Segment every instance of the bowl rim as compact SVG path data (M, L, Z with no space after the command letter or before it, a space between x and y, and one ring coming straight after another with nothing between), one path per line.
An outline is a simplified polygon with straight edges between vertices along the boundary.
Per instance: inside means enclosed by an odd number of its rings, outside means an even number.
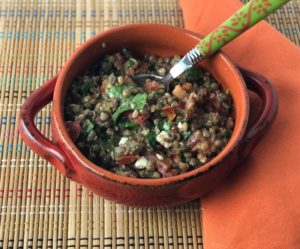
M82 168L94 173L99 176L111 181L122 184L144 186L159 186L177 183L198 176L218 167L224 159L231 155L235 148L239 145L243 138L245 133L249 115L249 100L246 85L242 76L238 69L222 51L217 52L214 56L219 56L225 62L232 72L235 72L235 76L241 85L242 90L241 95L243 106L241 116L241 124L238 131L233 132L239 132L235 140L231 138L221 152L207 163L202 166L187 172L174 176L164 178L152 179L133 178L119 175L94 164L85 157L70 138L64 125L64 118L61 109L64 105L64 101L60 98L66 76L66 75L72 64L77 62L78 57L90 46L97 42L101 41L102 38L125 29L146 28L154 28L169 29L169 31L177 31L199 40L201 36L197 34L185 29L163 24L141 23L143 24L129 24L115 27L99 33L85 42L75 50L66 62L58 76L53 96L53 109L52 118L55 124L56 125L51 127L56 129L54 133L58 144L65 152L68 151L75 158ZM76 168L74 168L75 174L76 176Z

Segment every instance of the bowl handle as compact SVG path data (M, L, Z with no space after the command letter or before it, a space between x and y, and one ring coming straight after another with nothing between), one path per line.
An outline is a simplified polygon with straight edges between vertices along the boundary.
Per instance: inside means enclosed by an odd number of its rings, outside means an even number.
M249 156L249 155L263 136L267 131L270 126L273 122L276 116L278 108L278 98L276 93L274 89L267 79L262 76L239 67L239 70L244 78L247 88L257 94L262 101L262 109L258 117L253 124L248 127L242 142L239 152L239 158L244 159Z
M70 177L74 172L71 168L71 164L68 158L58 145L54 143L40 133L40 132L35 125L34 120L36 113L40 110L46 105L51 102L53 98L53 94L55 86L57 80L57 76L50 80L42 86L33 92L33 94L29 97L26 100L22 106L20 111L19 122L19 131L21 136L29 146L32 150L45 159L58 168L63 175Z

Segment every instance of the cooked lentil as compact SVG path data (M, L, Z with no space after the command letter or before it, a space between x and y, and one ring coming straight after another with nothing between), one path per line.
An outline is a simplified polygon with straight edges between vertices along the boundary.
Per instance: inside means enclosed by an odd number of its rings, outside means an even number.
M149 73L163 76L181 57L175 56L171 58L159 58L153 55L147 55L140 59L136 57L129 51L125 49L118 53L105 56L83 74L75 79L66 98L64 113L66 122L66 127L72 139L84 155L94 163L123 176L145 178L159 178L177 175L202 166L214 157L224 148L231 136L234 126L234 108L232 99L229 91L222 88L210 74L196 67L189 70L173 82L172 90L169 94L163 86L154 81L148 80L146 86L143 88L135 84L132 79L133 75L139 73Z

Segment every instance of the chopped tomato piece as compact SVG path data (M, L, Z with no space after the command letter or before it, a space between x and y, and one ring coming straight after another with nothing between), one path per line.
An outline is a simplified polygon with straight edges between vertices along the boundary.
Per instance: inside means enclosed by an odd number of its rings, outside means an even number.
M177 135L178 134L178 130L176 126L175 126L171 128L171 131L173 135Z
M191 118L192 115L194 111L197 99L197 96L193 91L189 96L185 106L186 114L187 118Z
M177 162L181 162L180 158L178 154L173 154L171 157L173 161L179 163Z
M125 165L133 163L139 158L139 155L123 155L125 156L121 156L116 159L116 163L119 165Z
M147 91L152 90L156 90L160 89L160 85L154 81L149 82L145 87L146 92Z
M101 93L102 93L106 92L106 88L107 88L106 84L101 83L99 87Z
M117 69L123 71L123 66L125 61L123 57L120 53L116 53L118 54L115 54L115 65Z
M155 166L155 167L160 174L164 177L173 176L178 174L178 171L175 169L171 169L172 162L171 159L168 158L158 159L157 155L153 154L149 155L148 154L147 159L150 160Z
M127 114L127 117L133 122L139 125L143 125L148 118L150 117L150 113L148 112L142 113L141 115L141 113L136 117L134 117L136 118L132 117L132 112L131 112Z
M185 109L186 103L181 101L180 103L179 101L179 108L184 109Z
M191 135L189 137L187 141L187 146L189 147L193 147L200 142L201 138L201 134L200 131L197 131L195 132Z
M133 122L139 125L140 125L144 124L147 119L148 118L146 118L143 116L138 116L138 117L133 119Z
M161 173L163 177L173 176L178 174L179 173L175 170L177 169L171 169L171 165L172 163L170 159L165 159L163 160L158 160L157 163L157 170Z
M173 108L169 106L166 106L162 108L163 111L166 115L168 120L171 121L176 117L176 114Z

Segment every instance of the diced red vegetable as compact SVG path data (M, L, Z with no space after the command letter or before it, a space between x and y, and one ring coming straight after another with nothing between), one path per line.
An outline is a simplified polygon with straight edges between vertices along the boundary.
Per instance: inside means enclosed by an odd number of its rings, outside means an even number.
M167 177L177 175L178 173L176 169L171 169L171 167L172 161L169 159L165 159L163 160L157 160L157 170L161 173L163 177Z
M176 117L176 114L173 108L169 106L166 106L162 108L163 111L166 115L168 120L171 121Z
M167 158L165 158L161 160L159 160L155 154L151 154L153 155L150 155L146 158L149 160L154 164L158 172L164 177L176 175L178 174L177 170L173 169L171 169L171 165L172 163L171 159Z
M125 165L133 163L139 158L139 155L123 155L125 156L121 156L116 159L116 163L119 165Z
M171 131L173 135L177 135L178 133L178 128L175 126L174 125L171 129Z
M179 108L184 110L186 105L185 102L180 101L179 104Z
M146 118L143 116L138 116L137 118L133 119L133 123L134 122L139 125L140 125L144 124L147 118Z
M123 57L120 53L116 53L115 56L115 65L117 69L123 71L123 66L125 61Z
M173 161L177 163L181 162L180 157L178 154L173 154L171 157Z
M200 131L197 131L195 132L191 135L189 137L187 142L187 146L189 147L193 147L198 143L199 143L201 139L201 135Z
M107 92L106 91L106 84L101 83L101 85L99 87L101 93Z
M197 99L197 96L193 91L189 96L187 101L185 107L187 118L191 118L192 115L194 111Z
M156 166L158 171L164 176L166 173L166 172L170 170L171 166L171 161L172 160L168 159L159 160L157 158L156 162Z
M72 141L76 141L79 136L81 132L80 122L78 121L69 121L65 122L65 124L67 131L70 136L72 140Z
M145 87L146 92L147 91L152 90L156 90L160 89L160 85L154 81L149 82Z
M132 112L128 112L127 115L127 116L129 119L130 120L136 124L141 125L143 125L148 118L150 117L150 113L148 112L139 113L139 115L137 117L133 118L132 116Z

